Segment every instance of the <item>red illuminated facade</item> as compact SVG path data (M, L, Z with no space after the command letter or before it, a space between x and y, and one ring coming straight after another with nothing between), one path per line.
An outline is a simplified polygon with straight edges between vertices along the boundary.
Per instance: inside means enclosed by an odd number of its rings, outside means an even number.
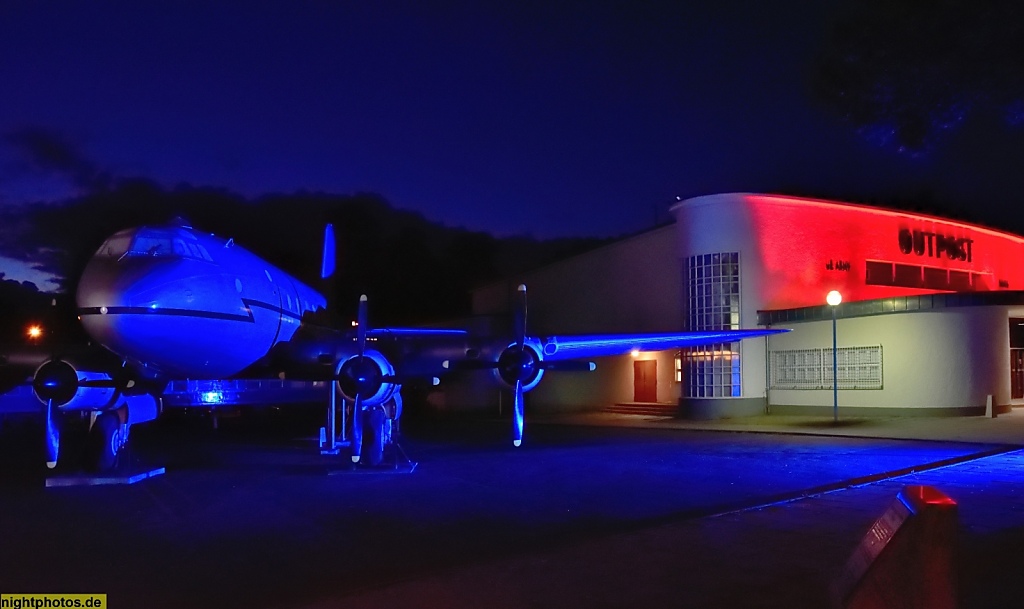
M682 352L681 406L699 416L736 416L774 412L812 412L833 408L833 391L837 386L839 407L889 415L909 411L943 414L979 414L991 402L998 411L1024 399L1024 312L1024 237L980 226L919 214L854 204L764 194L730 193L686 199L674 205L678 253L684 279L683 310L688 329L767 325L792 329L790 333L771 337L758 346L746 341L699 353ZM831 313L838 314L837 345L838 377L833 379ZM826 303L826 294L839 290L843 303L833 310ZM728 375L732 380L731 392L720 392L713 386Z
M719 205L729 208L729 217L740 218L751 229L747 234L765 288L760 308L775 309L821 305L828 290L839 290L847 302L944 291L1024 290L1024 238L974 225L924 215L852 204L767 195L739 194L692 199L677 207L684 216L686 205Z

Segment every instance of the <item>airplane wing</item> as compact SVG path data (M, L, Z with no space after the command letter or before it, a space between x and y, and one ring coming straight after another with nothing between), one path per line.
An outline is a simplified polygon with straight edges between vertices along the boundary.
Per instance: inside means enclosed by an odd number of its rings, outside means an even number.
M445 362L445 368L480 369L492 369L497 379L513 391L513 443L517 446L522 442L524 419L524 394L537 386L547 371L593 371L595 363L583 361L588 358L628 354L633 350L664 350L691 346L710 345L736 341L788 331L783 329L760 329L644 334L608 334L549 336L530 336L527 332L526 285L519 285L513 313L513 341L493 345L484 356L458 361Z
M421 338L425 339L440 338L455 338L468 336L468 331L461 329L408 328L395 327L397 328L380 328L368 329L366 333L367 338Z
M787 330L757 329L748 330L729 330L698 332L631 334L606 334L553 336L542 338L541 346L544 361L557 361L595 357L622 355L635 350L645 351L660 350L731 342L783 332Z

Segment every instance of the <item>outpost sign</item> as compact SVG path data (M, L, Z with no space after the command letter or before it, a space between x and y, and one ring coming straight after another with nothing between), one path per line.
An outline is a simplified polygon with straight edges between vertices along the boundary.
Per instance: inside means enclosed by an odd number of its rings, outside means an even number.
M898 235L900 251L907 255L913 253L919 256L925 256L939 258L944 254L948 259L972 262L972 249L973 239L953 237L934 232L901 228Z

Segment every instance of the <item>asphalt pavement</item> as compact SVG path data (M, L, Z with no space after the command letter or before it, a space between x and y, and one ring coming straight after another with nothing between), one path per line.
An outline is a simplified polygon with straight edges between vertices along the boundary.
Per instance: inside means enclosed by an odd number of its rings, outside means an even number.
M0 482L0 592L97 592L109 594L110 607L709 607L826 607L829 588L870 526L907 484L934 485L958 502L961 607L1016 607L1014 566L1024 547L1024 493L1015 478L1024 466L1024 411L994 418L822 420L811 417L776 417L698 423L659 418L595 414L531 419L523 448L511 448L507 421L409 421L401 445L417 468L351 468L344 459L316 455L308 420L266 418L224 422L218 431L172 421L136 433L133 461L165 465L167 474L132 486L43 488L41 473L8 449ZM29 429L4 430L8 448L17 444ZM13 464L29 471L11 476Z

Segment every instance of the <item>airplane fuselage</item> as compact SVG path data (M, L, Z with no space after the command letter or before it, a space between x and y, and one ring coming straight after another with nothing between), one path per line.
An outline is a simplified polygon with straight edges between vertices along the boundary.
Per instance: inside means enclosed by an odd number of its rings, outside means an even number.
M115 353L155 373L175 378L227 378L263 359L275 344L293 338L304 314L325 308L325 299L318 292L258 256L227 240L183 226L133 228L118 232L104 243L87 265L76 294L79 315L86 331L98 342Z

